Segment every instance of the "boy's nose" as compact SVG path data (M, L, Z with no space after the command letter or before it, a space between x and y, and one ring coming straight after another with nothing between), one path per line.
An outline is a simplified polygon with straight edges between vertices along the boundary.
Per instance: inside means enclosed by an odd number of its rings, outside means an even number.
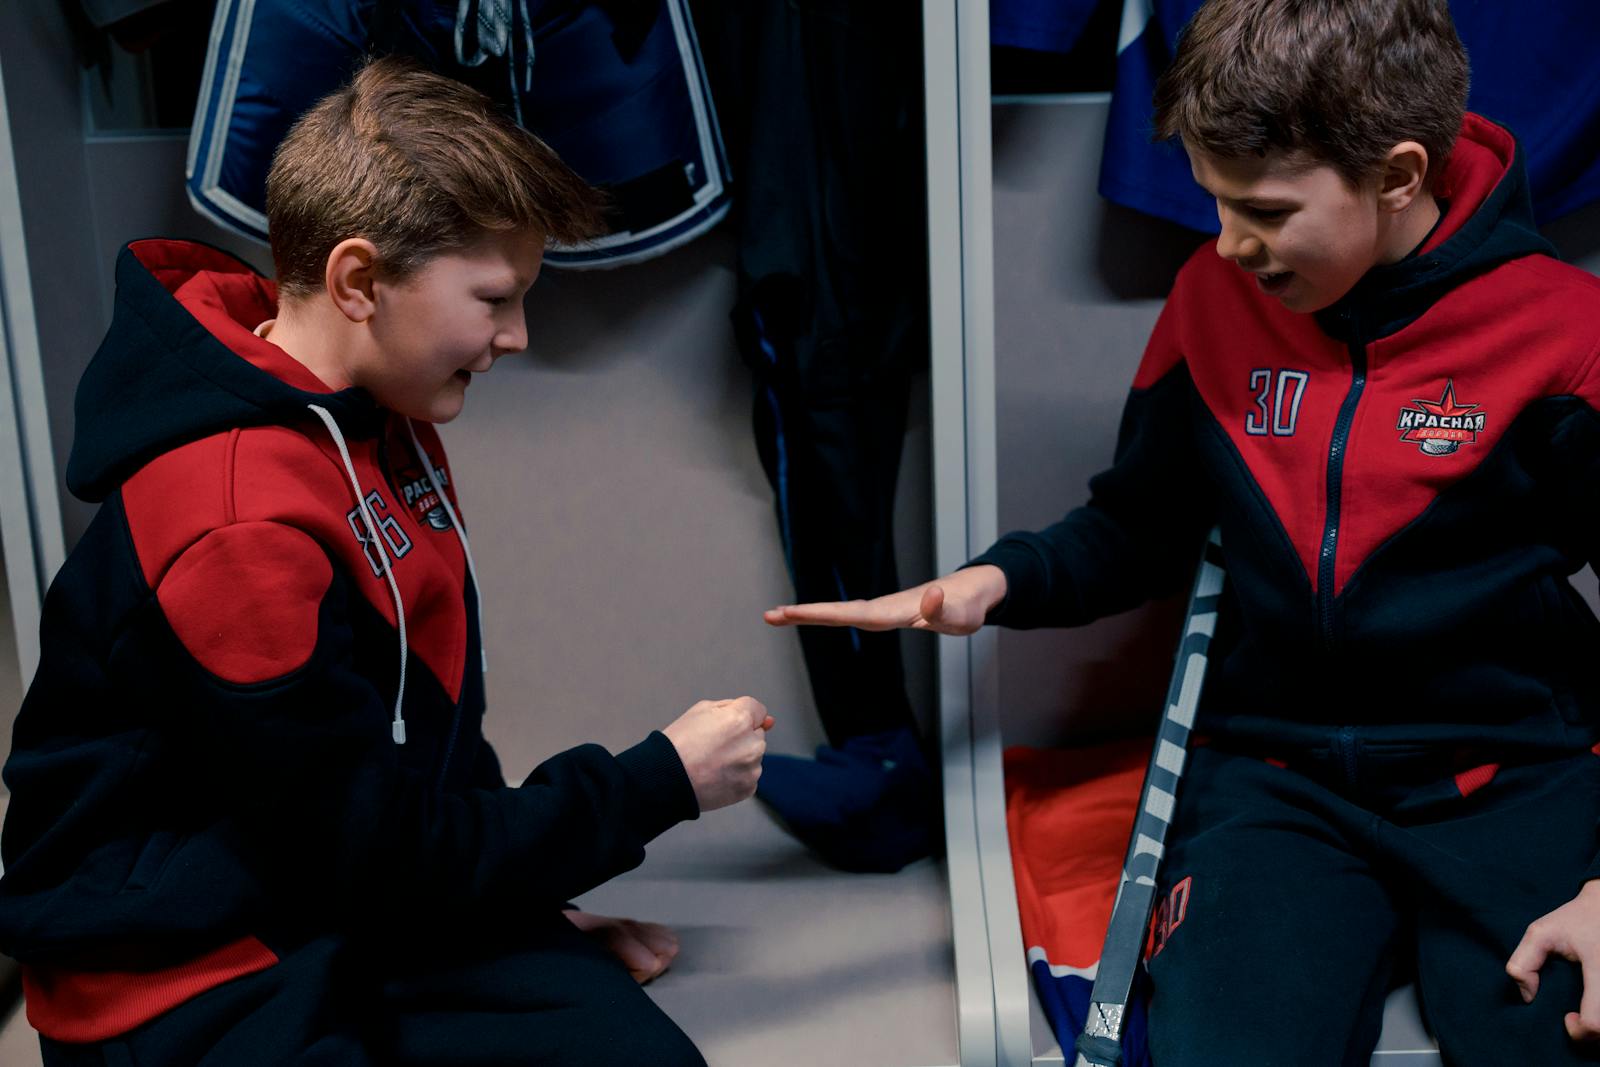
M519 316L516 321L497 335L494 341L495 356L520 352L526 349L528 345L528 338L525 317Z
M1242 264L1258 259L1264 249L1262 242L1254 235L1234 224L1224 220L1217 242L1217 252L1222 258Z

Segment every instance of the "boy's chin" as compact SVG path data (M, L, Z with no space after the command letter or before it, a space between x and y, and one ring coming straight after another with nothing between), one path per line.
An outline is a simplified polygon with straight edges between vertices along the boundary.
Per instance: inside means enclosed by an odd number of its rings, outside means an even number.
M1308 314L1320 311L1336 303L1343 294L1331 296L1325 293L1309 292L1298 290L1292 290L1276 298L1288 310L1295 313Z
M1354 288L1354 282L1313 285L1308 283L1303 277L1297 276L1284 292L1274 297L1288 310L1295 313L1308 314L1322 311L1338 303Z
M459 416L464 408L464 396L459 394L452 396L435 396L424 403L405 405L385 405L397 413L415 421L421 421L436 425L450 422Z
M449 404L436 404L426 413L412 417L437 425L451 422L461 414L465 404L459 400Z

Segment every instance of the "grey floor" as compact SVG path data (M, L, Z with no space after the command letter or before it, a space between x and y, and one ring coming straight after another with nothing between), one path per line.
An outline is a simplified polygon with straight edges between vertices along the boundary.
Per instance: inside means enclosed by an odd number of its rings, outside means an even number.
M955 1063L956 1042L949 917L942 866L926 860L892 876L843 875L823 867L780 832L759 809L747 805L708 815L666 837L644 867L585 896L578 902L592 911L645 916L677 927L684 947L674 968L649 987L656 1001L694 1038L712 1065L933 1065Z

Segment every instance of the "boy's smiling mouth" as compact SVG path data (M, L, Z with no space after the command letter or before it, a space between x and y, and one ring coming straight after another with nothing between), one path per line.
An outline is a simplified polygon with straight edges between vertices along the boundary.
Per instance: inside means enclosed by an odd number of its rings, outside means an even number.
M1271 272L1263 272L1255 271L1254 274L1259 288L1262 292L1272 295L1276 295L1285 289L1293 275L1293 271Z

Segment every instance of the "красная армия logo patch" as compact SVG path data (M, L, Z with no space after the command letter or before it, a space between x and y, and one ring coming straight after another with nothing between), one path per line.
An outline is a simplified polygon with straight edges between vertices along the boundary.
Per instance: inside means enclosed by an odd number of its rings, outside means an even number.
M1428 455L1441 456L1455 453L1462 443L1472 443L1485 426L1486 415L1477 404L1466 404L1456 400L1452 380L1447 383L1438 402L1416 399L1401 409L1396 429L1403 431L1399 439L1418 444L1421 452Z

